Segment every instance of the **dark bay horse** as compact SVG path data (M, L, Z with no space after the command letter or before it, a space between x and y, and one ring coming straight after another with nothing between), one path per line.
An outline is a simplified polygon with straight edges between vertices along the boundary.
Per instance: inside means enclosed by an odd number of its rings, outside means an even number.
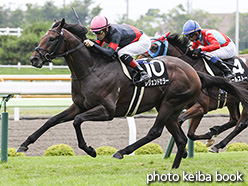
M179 122L182 123L186 120L191 118L190 125L188 133L188 137L193 140L207 139L211 139L215 135L217 135L226 130L232 127L236 126L233 132L226 138L221 142L210 149L211 152L218 152L219 148L224 148L230 140L234 138L239 132L246 128L247 124L246 117L247 119L247 111L245 107L240 117L239 102L232 95L228 95L226 99L226 103L219 107L221 101L220 99L216 99L220 90L216 89L216 98L210 97L203 93L197 98L196 103L185 112L179 117ZM205 67L204 62L201 58L194 58L190 57L191 55L191 51L189 51L188 45L189 43L187 38L185 37L180 38L178 34L173 34L171 35L167 35L168 45L167 51L167 55L172 56L178 57L186 62L192 66L195 70L203 72L208 74L208 73ZM222 106L227 106L230 114L230 118L228 122L221 126L215 126L210 129L210 131L205 134L201 135L195 135L195 132L201 120L206 113L212 110L218 109L224 107ZM247 66L248 60L248 55L241 55L240 57L244 59ZM243 81L245 82L240 83L244 88L248 89L248 81ZM152 46L156 53L158 48L158 47L155 43ZM144 56L139 56L140 59Z
M60 123L74 120L73 124L76 134L78 142L78 147L83 150L89 155L93 157L97 155L94 148L86 144L81 128L81 124L85 121L106 121L111 120L115 117L121 117L125 116L130 104L135 87L129 79L124 74L118 60L112 61L97 53L85 47L80 39L64 28L65 21L64 19L60 22L58 22L43 36L39 45L35 50L30 58L32 65L38 68L42 67L44 63L50 61L59 56L64 56L71 72L72 82L72 96L73 104L64 111L52 117L43 125L26 139L20 146L17 151L24 152L28 150L28 146L33 143L50 128ZM164 125L174 138L178 149L172 168L178 168L182 158L186 158L187 154L185 147L187 139L183 131L178 123L178 118L182 110L200 94L201 87L216 86L224 86L238 96L240 96L240 92L235 89L232 85L222 78L210 77L196 72L193 68L182 60L177 58L164 56L157 58L165 63L170 81L169 85L145 88L143 97L137 110L137 114L147 111L155 107L158 113L154 124L146 136L134 143L119 151L112 156L115 158L122 159L124 155L129 154L145 144L159 137L162 133ZM84 36L87 32L87 28L85 32Z

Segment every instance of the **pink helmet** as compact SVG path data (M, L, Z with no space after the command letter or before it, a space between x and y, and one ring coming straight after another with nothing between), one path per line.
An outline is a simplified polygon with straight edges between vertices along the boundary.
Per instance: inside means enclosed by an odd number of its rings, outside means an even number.
M91 31L95 32L100 31L108 27L109 26L108 21L108 19L104 16L98 16L100 15L96 16L92 19L91 23L91 27L90 31Z

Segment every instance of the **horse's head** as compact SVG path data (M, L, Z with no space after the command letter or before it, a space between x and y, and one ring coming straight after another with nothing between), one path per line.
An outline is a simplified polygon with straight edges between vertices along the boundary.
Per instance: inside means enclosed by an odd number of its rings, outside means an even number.
M169 56L180 57L187 55L187 56L191 57L192 52L189 49L189 39L186 37L185 36L181 37L180 36L178 33L174 33L167 37L170 47L168 49L168 54Z
M63 27L65 23L65 22L64 18L57 27L49 29L46 34L42 37L41 41L38 46L38 47L35 48L35 50L31 56L30 59L32 66L39 68L41 68L45 62L49 62L56 57L56 55L60 52L63 47L64 44ZM54 22L53 25L57 23L55 22Z
M168 46L169 48L167 38L169 36L170 32L169 32L167 33L166 34L161 36L162 35L157 35L156 37L151 39L151 46L149 50L145 53L140 55L137 59L140 59L144 57L153 58L159 56L165 56L167 54Z

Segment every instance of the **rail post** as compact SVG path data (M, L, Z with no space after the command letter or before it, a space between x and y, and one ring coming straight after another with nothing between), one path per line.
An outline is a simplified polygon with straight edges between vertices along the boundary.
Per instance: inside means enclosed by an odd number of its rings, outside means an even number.
M8 112L6 112L6 103L9 99L13 97L13 95L11 94L7 95L1 95L2 99L2 101L1 106L3 103L4 111L2 114L2 120L1 137L1 162L7 162L8 160Z

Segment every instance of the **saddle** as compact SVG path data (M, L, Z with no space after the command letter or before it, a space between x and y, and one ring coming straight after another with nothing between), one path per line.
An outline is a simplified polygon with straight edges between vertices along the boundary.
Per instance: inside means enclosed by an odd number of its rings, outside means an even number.
M235 56L235 57L227 59L224 59L223 61L232 71L235 75L235 77L231 80L234 82L239 82L244 81L248 79L248 69L244 61L240 58ZM205 66L205 67L209 74L210 74L213 76L223 76L223 72L211 62L209 61L205 58L203 58L203 59Z

